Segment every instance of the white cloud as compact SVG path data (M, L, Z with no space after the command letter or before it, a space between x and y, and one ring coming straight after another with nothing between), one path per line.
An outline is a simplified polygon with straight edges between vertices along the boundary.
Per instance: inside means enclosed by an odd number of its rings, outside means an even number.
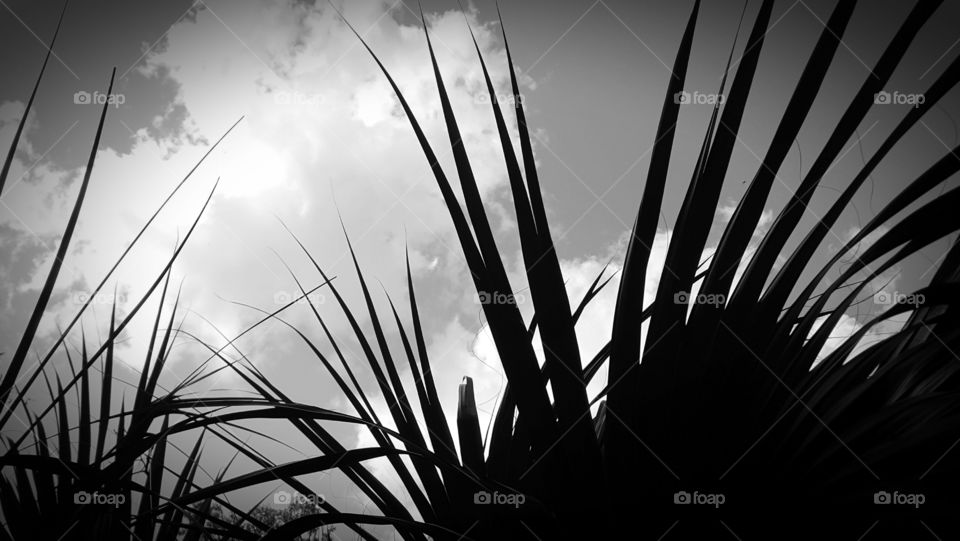
M294 286L270 249L276 249L311 286L320 282L274 217L283 217L332 275L350 300L359 298L336 213L341 213L370 283L380 280L395 295L405 290L402 262L405 242L410 244L414 269L458 284L463 267L447 214L428 164L383 75L355 37L326 5L308 6L294 1L207 3L212 7L171 27L165 43L149 54L140 69L148 75L169 72L179 87L177 102L188 109L187 137L151 138L142 129L128 155L101 149L77 233L77 241L90 243L66 264L64 279L76 277L95 284L152 211L207 148L201 141L213 141L242 114L245 119L167 209L117 275L132 288L134 298L143 291L190 222L215 177L222 178L217 197L174 271L187 278L185 296L194 308L228 330L239 330L242 318L217 295L270 307L275 293ZM482 194L494 206L506 178L499 143L489 137L493 122L488 103L476 97L483 91L479 62L461 13L453 10L429 17L436 51ZM365 36L398 81L456 190L456 177L422 28L397 22L407 13L387 12L388 2L368 1L345 4L345 15ZM12 187L3 200L25 217L23 226L41 235L60 233L73 201L76 183L65 193L57 188L80 171L60 171L45 161L29 173L33 185ZM493 28L467 13L499 92L508 89L505 56ZM2 106L3 132L11 131L21 105L8 103ZM31 158L30 123L18 157ZM10 178L17 178L28 165L18 159ZM45 265L34 281L43 280Z
M875 343L900 330L909 317L909 312L888 319L875 325L865 333L848 356L848 361ZM835 350L846 342L848 338L863 328L863 324L855 317L846 313L842 315L816 358L815 364L818 363ZM826 320L827 315L817 319L808 336L815 334Z

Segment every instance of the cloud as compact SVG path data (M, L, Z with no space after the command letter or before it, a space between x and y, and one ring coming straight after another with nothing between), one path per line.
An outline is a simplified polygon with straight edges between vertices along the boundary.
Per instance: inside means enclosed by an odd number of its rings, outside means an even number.
M910 313L905 313L890 318L875 325L863 335L846 359L851 359L872 345L899 331L903 326L909 317ZM814 364L818 363L843 344L854 334L861 330L864 324L858 321L857 317L844 313L840 318L818 355ZM814 335L826 320L827 315L817 319L808 336Z
M216 195L175 267L164 319L182 282L180 313L185 329L216 346L257 320L262 314L224 301L235 300L274 310L278 293L297 291L284 266L285 261L309 289L322 281L276 218L282 218L332 277L365 329L370 326L337 214L342 216L382 318L388 315L379 281L403 308L405 298L404 250L409 247L427 338L436 357L438 389L446 401L454 400L461 376L474 375L481 407L490 412L500 383L482 363L484 334L470 317L475 304L463 305L465 266L431 169L384 76L356 38L325 4L245 1L214 4L175 24L137 70L139 84L156 84L169 100L121 145L101 145L71 251L41 331L38 353L80 306L73 300L86 297L156 208L224 130L243 114L244 120L167 206L108 284L107 293L120 284L122 314L138 302L186 232L216 179L221 179ZM3 213L0 226L11 231L0 248L0 266L19 275L0 290L2 352L14 348L73 204L83 168L63 168L33 149L39 125L30 117L10 178L24 177L15 187L8 183L3 199L22 219ZM482 196L490 204L494 229L502 232L513 211L505 212L505 168L476 53L460 10L428 15L435 48ZM456 174L423 32L401 8L389 12L387 2L346 2L344 13L363 34L397 80L456 190ZM343 406L341 395L285 327L269 321L237 344L283 392L321 406ZM499 96L509 92L506 58L495 27L466 12ZM136 372L142 364L159 290L127 329L117 359ZM160 386L178 380L209 355L181 334ZM319 308L337 338L349 346L349 327L328 289ZM97 302L82 322L90 341L105 335L110 307ZM302 304L283 314L313 337L318 327ZM3 136L10 139L23 104L0 105ZM226 371L196 388L197 392L245 387ZM349 361L368 390L376 388L363 360L351 354ZM119 112L107 111L107 128L119 124ZM516 133L514 114L505 108L508 127ZM532 80L520 74L525 89L532 89ZM81 142L88 152L93 133ZM342 441L352 447L352 430ZM77 134L91 127L78 123ZM326 354L330 346L316 338ZM55 357L55 369L67 362Z
M214 179L221 178L218 194L174 272L187 278L184 295L194 309L229 329L238 329L242 318L219 297L271 306L277 291L296 289L272 250L276 250L311 287L320 281L275 218L282 217L328 271L337 276L347 299L360 300L337 215L341 214L368 279L382 281L388 292L404 292L403 254L409 244L415 272L439 277L438 285L459 284L463 263L431 170L385 78L355 37L328 7L276 1L264 3L249 1L220 4L176 23L138 69L145 79L175 92L163 112L131 136L134 142L128 150L100 150L76 237L77 244L86 247L67 261L63 279L96 283L159 202L228 126L243 114L246 119L199 170L180 195L174 199L116 276L131 288L133 301L144 291L194 217ZM483 196L496 208L504 193L505 173L499 144L490 137L493 121L473 43L458 9L428 16L437 54ZM366 37L398 81L452 181L456 177L423 33L402 10L389 11L387 2L346 3L345 15ZM3 200L24 216L24 224L5 216L6 223L42 237L61 232L75 195L66 179L78 179L83 170L62 170L44 159ZM505 56L492 26L467 13L499 93L508 92ZM17 178L37 156L30 143L31 122L10 178ZM5 135L23 105L7 103L1 108ZM38 284L47 267L37 264L30 283ZM432 295L422 301L431 309Z
M400 302L406 289L402 258L408 244L440 395L452 421L455 415L457 386L464 375L473 376L483 416L491 412L501 383L488 335L470 319L475 304L463 302L465 267L435 180L394 94L372 59L330 9L299 4L239 2L217 6L171 28L164 49L147 57L144 74L168 73L179 89L170 114L189 113L179 134L158 141L147 131L130 153L106 168L144 167L159 158L182 169L242 113L244 121L197 174L206 189L215 176L222 177L219 194L176 270L188 277L184 297L229 336L260 316L219 300L237 299L275 310L277 293L297 291L274 249L309 288L321 282L318 275L275 218L280 217L297 234L330 276L366 329L367 315L337 216L342 216L383 322L388 316L378 282ZM496 210L506 193L502 152L493 134L495 128L474 47L459 10L429 16L434 46L483 198ZM345 16L366 36L402 89L454 186L456 176L422 28L399 22L401 13L387 12L382 2L345 4ZM244 341L244 350L280 388L293 394L316 384L297 377L293 359L308 357L299 348L282 345L286 330L269 325ZM499 94L508 92L505 56L493 28L467 13ZM179 199L186 203L156 241L157 257L170 251L179 222L181 233L199 199L199 189ZM329 292L324 289L320 310L344 346L349 327ZM375 388L364 360L351 352L348 359L369 391ZM317 328L301 305L284 316L312 333ZM398 488L386 460L372 461L369 467ZM194 317L191 329L218 344L223 341ZM383 421L390 417L376 391L371 396ZM367 430L357 430L356 446L372 444ZM308 400L325 403L335 391L312 393ZM494 228L499 230L510 215L492 212ZM509 128L515 132L513 114L507 113Z

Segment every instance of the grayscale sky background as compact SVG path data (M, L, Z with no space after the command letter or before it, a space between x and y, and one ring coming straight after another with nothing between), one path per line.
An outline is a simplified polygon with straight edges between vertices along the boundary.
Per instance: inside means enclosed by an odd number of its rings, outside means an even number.
M460 377L473 376L485 423L504 381L443 202L413 132L371 57L325 3L290 0L75 1L69 9L0 203L0 351L12 352L52 259L83 173L99 114L95 105L76 103L77 92L104 93L114 65L122 104L111 107L76 237L41 332L48 338L65 323L169 191L234 121L246 117L167 207L82 322L90 342L106 333L114 283L121 293L120 310L129 310L157 275L218 177L221 183L209 209L175 267L186 330L219 346L260 316L232 300L274 310L297 291L282 261L310 288L322 281L277 218L294 230L367 323L337 212L341 215L380 309L388 310L380 283L405 310L404 249L408 246L435 375L449 418L454 414ZM578 299L606 263L617 270L641 195L668 76L693 1L653 0L505 1L501 7L524 98L551 225L573 299ZM469 28L455 2L427 0L422 4L447 86L522 308L529 315L505 169ZM833 7L823 0L777 2L708 247L712 246L759 164L809 54ZM777 176L756 241L814 159L843 111L911 7L907 1L861 1L798 140ZM451 178L455 173L415 1L337 1L396 78ZM886 158L821 247L821 262L846 241L900 189L957 145L960 97L954 89ZM1 10L0 144L6 152L53 32L61 4L53 1L2 0ZM292 398L320 406L350 410L330 378L289 329L274 321L239 341L239 348ZM922 93L959 52L960 2L949 0L930 21L887 86L889 92ZM742 2L707 0L702 6L686 88L690 93L715 94L735 35ZM712 108L706 104L683 106L647 289L654 292L666 246ZM801 223L804 232L831 203L911 106L876 104L829 173ZM501 96L508 95L506 60L493 1L469 2L466 13ZM875 288L906 293L922 285L945 248L941 241L883 276ZM578 329L582 352L590 359L608 337L616 279L586 313ZM125 336L119 378L135 383L149 336L150 317L138 317ZM323 288L313 298L368 385L374 383L331 295ZM184 335L163 382L171 385L206 358L201 347ZM347 511L368 504L336 474L313 480L330 500ZM275 461L293 460L311 448L283 426L262 425L296 450L262 442ZM882 308L868 300L844 317L829 348ZM308 308L298 305L284 316L331 352ZM201 392L235 392L244 388L241 380L225 373L198 386ZM347 447L372 443L369 434L341 425L334 430ZM739 59L759 2L751 2L733 56ZM208 472L215 474L227 451L213 442L206 451ZM280 486L236 497L249 505ZM891 328L881 326L866 337L869 342ZM68 374L65 357L54 368Z

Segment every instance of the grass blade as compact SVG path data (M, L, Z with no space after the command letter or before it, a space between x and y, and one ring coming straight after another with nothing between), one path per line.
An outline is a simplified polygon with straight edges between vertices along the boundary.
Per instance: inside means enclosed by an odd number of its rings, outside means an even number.
M99 146L107 111L109 104L105 102L102 109L98 125L82 182L73 209L69 218L51 268L48 273L39 297L25 329L21 336L18 347L11 360L3 379L0 383L0 406L6 407L8 396L19 373L33 340L52 293L74 232L84 200ZM114 68L111 74L110 82L108 86L107 95L111 95L116 69Z
M28 100L21 118L15 131L10 148L7 154L0 173L0 194L2 194L16 150L39 87L54 46L62 24L69 0L65 0L58 20L57 25L32 91Z

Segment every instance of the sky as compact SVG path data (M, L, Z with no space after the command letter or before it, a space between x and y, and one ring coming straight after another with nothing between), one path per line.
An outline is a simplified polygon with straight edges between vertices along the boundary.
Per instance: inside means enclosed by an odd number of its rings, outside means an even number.
M368 327L368 321L342 229L346 229L394 345L399 345L383 292L389 292L407 319L404 256L408 249L435 378L449 418L455 414L457 386L464 375L474 379L482 423L486 423L505 381L437 185L404 114L372 58L327 3L293 0L71 2L0 201L0 351L13 351L49 267L85 168L100 109L90 102L105 93L112 68L117 68L114 95L77 231L37 343L41 347L66 323L163 199L233 123L244 118L167 206L83 317L83 332L92 343L106 332L115 285L121 312L131 309L157 275L219 178L212 202L173 270L185 330L218 345L261 317L250 305L272 311L293 298L297 289L286 266L309 288L322 281L284 226L299 237ZM571 298L577 300L606 264L613 273L619 268L641 195L670 70L693 1L532 0L501 5L531 131L547 209ZM482 0L459 6L445 0L422 3L435 50L493 226L524 315L530 316L506 172L469 24L501 98L510 94L506 59L495 4ZM832 2L815 0L777 1L707 249L708 256L764 154L807 58L832 9ZM833 126L911 7L905 1L861 1L803 129L779 173L753 241L754 246L815 158ZM410 0L334 2L395 77L449 176L455 173L418 9ZM901 188L957 144L960 96L953 90L882 163L821 246L821 264ZM6 74L0 81L0 148L7 149L55 28L60 2L4 0L0 4L0 54ZM329 376L284 324L270 321L237 343L242 352L292 398L315 405L350 410ZM738 60L759 3L750 1L739 40L734 44L741 2L704 2L695 35L686 89L694 96L716 93L731 46ZM887 87L890 93L921 94L960 52L956 27L960 4L946 1L918 37ZM683 106L645 296L655 291L667 244L712 107L695 101ZM875 105L826 177L800 224L803 232L823 213L907 111L910 104ZM928 247L882 277L870 292L911 292L930 277L947 241ZM582 356L590 359L609 335L617 278L589 307L577 329ZM320 311L366 383L373 384L346 321L327 288L313 295ZM152 321L148 315L136 318L123 338L121 380L137 381ZM184 336L162 382L173 385L206 357L200 346ZM368 504L335 473L316 481L330 500L348 510ZM867 301L848 312L834 333L829 350L884 307ZM311 453L308 443L272 424L295 449L260 441L278 463ZM309 309L299 304L284 316L332 353ZM227 373L200 384L200 392L238 392L243 382ZM333 429L347 447L373 443L367 432L341 425ZM211 474L225 451L210 444ZM251 504L278 486L268 486L259 495L238 497ZM67 375L67 359L57 357L54 370ZM876 339L893 328L880 326L866 340ZM74 332L69 347L78 349L82 336ZM388 480L389 467L374 463ZM515 134L513 113L506 120Z

